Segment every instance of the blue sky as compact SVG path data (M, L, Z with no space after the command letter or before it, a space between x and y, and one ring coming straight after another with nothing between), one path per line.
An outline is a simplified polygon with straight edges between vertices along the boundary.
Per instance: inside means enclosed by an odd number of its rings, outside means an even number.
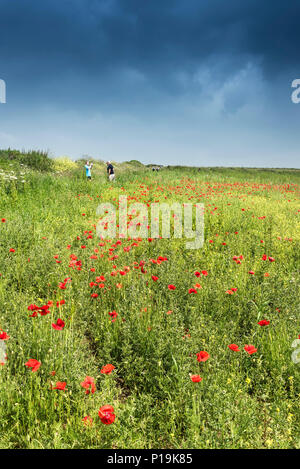
M300 104L291 102L291 82L300 76L300 32L298 24L300 1L214 0L55 0L38 2L34 0L0 0L0 78L5 80L7 88L7 103L0 105L0 148L48 149L53 156L67 155L73 158L89 155L95 158L121 161L135 159L148 163L226 166L299 167Z

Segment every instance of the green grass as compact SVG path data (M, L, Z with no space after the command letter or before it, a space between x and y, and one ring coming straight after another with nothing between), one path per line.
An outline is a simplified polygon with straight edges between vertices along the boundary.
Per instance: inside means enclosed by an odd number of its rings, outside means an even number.
M171 168L155 173L132 162L120 167L114 185L106 181L104 164L95 165L92 182L86 181L79 164L61 173L27 170L22 183L18 162L0 164L6 173L12 163L17 179L0 178L0 221L0 257L0 327L11 337L7 342L7 362L0 370L0 448L300 448L299 406L300 388L299 376L300 366L292 361L292 343L300 335L299 292L299 171L223 168ZM124 194L131 197L131 202L205 203L205 243L201 250L186 250L184 239L130 240L100 240L96 235L97 207L102 201L114 203ZM116 418L112 425L103 425L98 416L99 407L108 404L114 406ZM30 317L29 304L43 305L52 300L54 304L47 316ZM97 392L87 395L80 384L87 375L95 379ZM34 373L24 365L31 357L41 362L39 370ZM80 271L69 266L72 253L83 264ZM206 362L198 363L196 353L205 350L211 356ZM111 375L100 374L101 367L110 363L116 367ZM89 286L100 275L105 276L104 288ZM56 331L51 326L60 317L66 324L62 331ZM66 391L52 390L58 380L67 382ZM246 344L253 344L258 351L250 356L243 350ZM84 426L81 419L89 414L93 420L93 426ZM169 259L157 265L149 261L163 255ZM68 276L73 280L62 290L57 286ZM198 283L203 287L194 295L187 292ZM192 383L190 374L200 374L202 382ZM227 346L233 343L238 344L241 352L232 352ZM268 319L271 325L261 328L257 323L262 319ZM194 272L207 270L208 276L195 277ZM235 256L244 255L240 265L231 260ZM262 261L263 254L275 258L275 262ZM109 313L114 310L119 314L113 323ZM66 304L57 308L55 303L63 298ZM235 287L238 291L231 296L225 292ZM168 284L176 284L176 290L170 292ZM137 265L144 261L144 272ZM90 298L93 292L99 293L97 298ZM151 275L159 277L156 283Z

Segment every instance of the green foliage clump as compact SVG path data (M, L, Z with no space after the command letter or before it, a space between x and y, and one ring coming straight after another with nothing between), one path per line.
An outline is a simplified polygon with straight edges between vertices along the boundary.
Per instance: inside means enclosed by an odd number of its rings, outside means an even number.
M68 157L66 156L61 156L63 157L55 158L53 161L54 169L58 172L70 171L75 169L79 166L75 162Z
M53 170L53 161L49 157L48 152L44 151L36 150L27 151L27 152L23 151L15 150L9 148L6 150L0 150L0 160L16 161L17 162L25 165L30 168L41 171L49 171Z

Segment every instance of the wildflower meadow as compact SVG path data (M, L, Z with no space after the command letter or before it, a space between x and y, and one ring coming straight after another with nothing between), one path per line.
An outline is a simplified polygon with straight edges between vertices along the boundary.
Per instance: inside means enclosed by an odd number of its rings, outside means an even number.
M138 162L115 164L116 180L108 182L104 163L95 162L91 181L86 180L82 161L52 160L45 154L11 155L0 153L0 448L101 448L105 449L148 448L300 448L300 399L299 218L299 170L264 170L260 169L167 167L155 172ZM136 237L100 236L96 229L107 214L96 212L100 204L112 204L116 210L116 228L120 225L118 204L120 196L126 196L128 205L140 203L147 207L154 203L204 205L204 244L198 249L187 249L185 238L172 238L175 216L170 217L171 234L169 238L151 236L150 217L147 222L148 236L141 237L135 213L126 215L126 227L136 227Z

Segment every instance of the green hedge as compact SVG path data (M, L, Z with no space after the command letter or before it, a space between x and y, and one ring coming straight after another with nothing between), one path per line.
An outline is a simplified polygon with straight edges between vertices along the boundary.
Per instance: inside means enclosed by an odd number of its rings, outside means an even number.
M17 160L19 163L38 170L41 171L50 171L54 169L53 161L48 157L48 152L42 151L36 151L32 150L27 152L21 152L18 150L14 150L9 148L6 150L0 150L0 159L9 160Z

